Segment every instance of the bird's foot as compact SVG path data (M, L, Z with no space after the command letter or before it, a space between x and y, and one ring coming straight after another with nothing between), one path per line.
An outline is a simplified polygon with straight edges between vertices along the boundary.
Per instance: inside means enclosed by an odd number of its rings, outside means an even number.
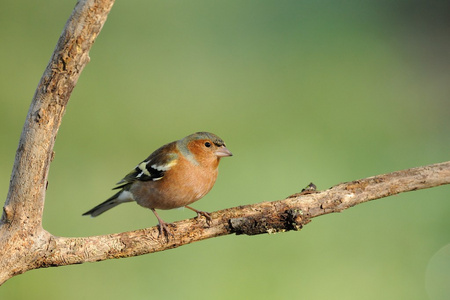
M158 225L159 231L159 238L164 237L168 240L167 241L169 240L169 236L174 237L174 235L170 229L168 228L167 223L163 222L160 221Z
M154 214L158 220L159 234L159 238L164 237L165 237L167 241L169 240L169 236L174 237L174 236L170 229L168 228L167 223L162 220L156 212L155 209L151 209Z
M207 225L210 226L212 222L212 218L210 214L208 212L197 210L189 206L184 206L187 208L197 213L197 218L201 217L199 216L204 216L206 220Z

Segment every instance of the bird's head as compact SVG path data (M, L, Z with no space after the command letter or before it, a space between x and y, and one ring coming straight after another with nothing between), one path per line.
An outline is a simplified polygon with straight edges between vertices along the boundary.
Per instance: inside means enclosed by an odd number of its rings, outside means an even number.
M222 157L232 156L232 154L227 148L223 140L215 134L207 132L197 132L186 137L178 141L180 150L183 152L183 149L189 153L184 153L187 157L191 156L191 159L200 164L218 164Z

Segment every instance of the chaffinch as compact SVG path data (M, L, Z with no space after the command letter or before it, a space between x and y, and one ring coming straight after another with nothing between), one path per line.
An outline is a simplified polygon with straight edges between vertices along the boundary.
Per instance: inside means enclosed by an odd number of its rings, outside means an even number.
M165 145L156 150L146 159L139 164L119 182L115 188L120 190L110 198L83 214L95 217L112 208L122 203L136 201L139 205L151 209L158 220L160 235L172 235L165 222L160 218L155 209L161 209L165 210L174 208L185 207L196 212L197 216L204 215L209 223L211 219L209 213L197 210L188 205L198 200L207 194L213 186L217 178L219 161L223 157L232 156L231 152L227 149L223 140L214 134L206 132L197 132L181 139Z

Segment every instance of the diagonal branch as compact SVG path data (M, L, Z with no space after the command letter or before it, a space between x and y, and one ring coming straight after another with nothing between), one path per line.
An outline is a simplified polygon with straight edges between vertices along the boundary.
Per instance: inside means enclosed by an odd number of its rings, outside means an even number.
M158 237L158 227L107 235L81 238L51 237L48 253L42 257L40 263L42 267L67 265L88 262L100 261L113 258L129 257L161 251L174 248L201 240L235 233L251 235L299 230L313 218L330 213L338 212L368 201L386 197L400 193L438 186L450 183L450 161L437 164L394 172L340 184L322 192L310 192L295 194L283 200L255 204L236 207L211 213L212 221L211 227L207 227L203 219L192 219L180 221L170 225L175 237L166 242Z

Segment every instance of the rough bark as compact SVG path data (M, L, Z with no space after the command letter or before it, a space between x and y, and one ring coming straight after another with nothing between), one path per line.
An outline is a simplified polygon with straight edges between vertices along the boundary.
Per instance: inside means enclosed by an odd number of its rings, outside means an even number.
M99 33L114 2L113 0L80 0L76 5L61 35L48 65L38 85L29 110L20 139L11 176L10 187L0 223L0 246L1 252L0 273L0 283L10 276L35 268L36 257L42 254L42 250L47 247L51 235L42 229L42 217L49 166L53 155L53 148L57 132L68 101L82 70L89 61L89 50Z
M0 285L12 277L32 269L54 266L59 266L146 254L173 248L209 238L230 234L246 234L250 235L280 232L300 229L314 217L334 212L338 212L364 202L404 192L433 187L450 183L450 162L446 162L377 176L337 185L327 190L319 192L309 191L293 195L283 200L236 207L212 213L212 224L207 226L202 218L185 220L170 225L174 235L167 241L158 237L158 231L156 227L128 232L100 236L76 238L54 236L42 228L42 214L44 205L47 176L53 153L53 148L57 132L69 98L81 72L89 60L89 50L100 31L113 4L113 0L81 0L77 4L59 40L53 55L38 86L29 110L20 140L11 177L10 188L3 210L0 226Z

